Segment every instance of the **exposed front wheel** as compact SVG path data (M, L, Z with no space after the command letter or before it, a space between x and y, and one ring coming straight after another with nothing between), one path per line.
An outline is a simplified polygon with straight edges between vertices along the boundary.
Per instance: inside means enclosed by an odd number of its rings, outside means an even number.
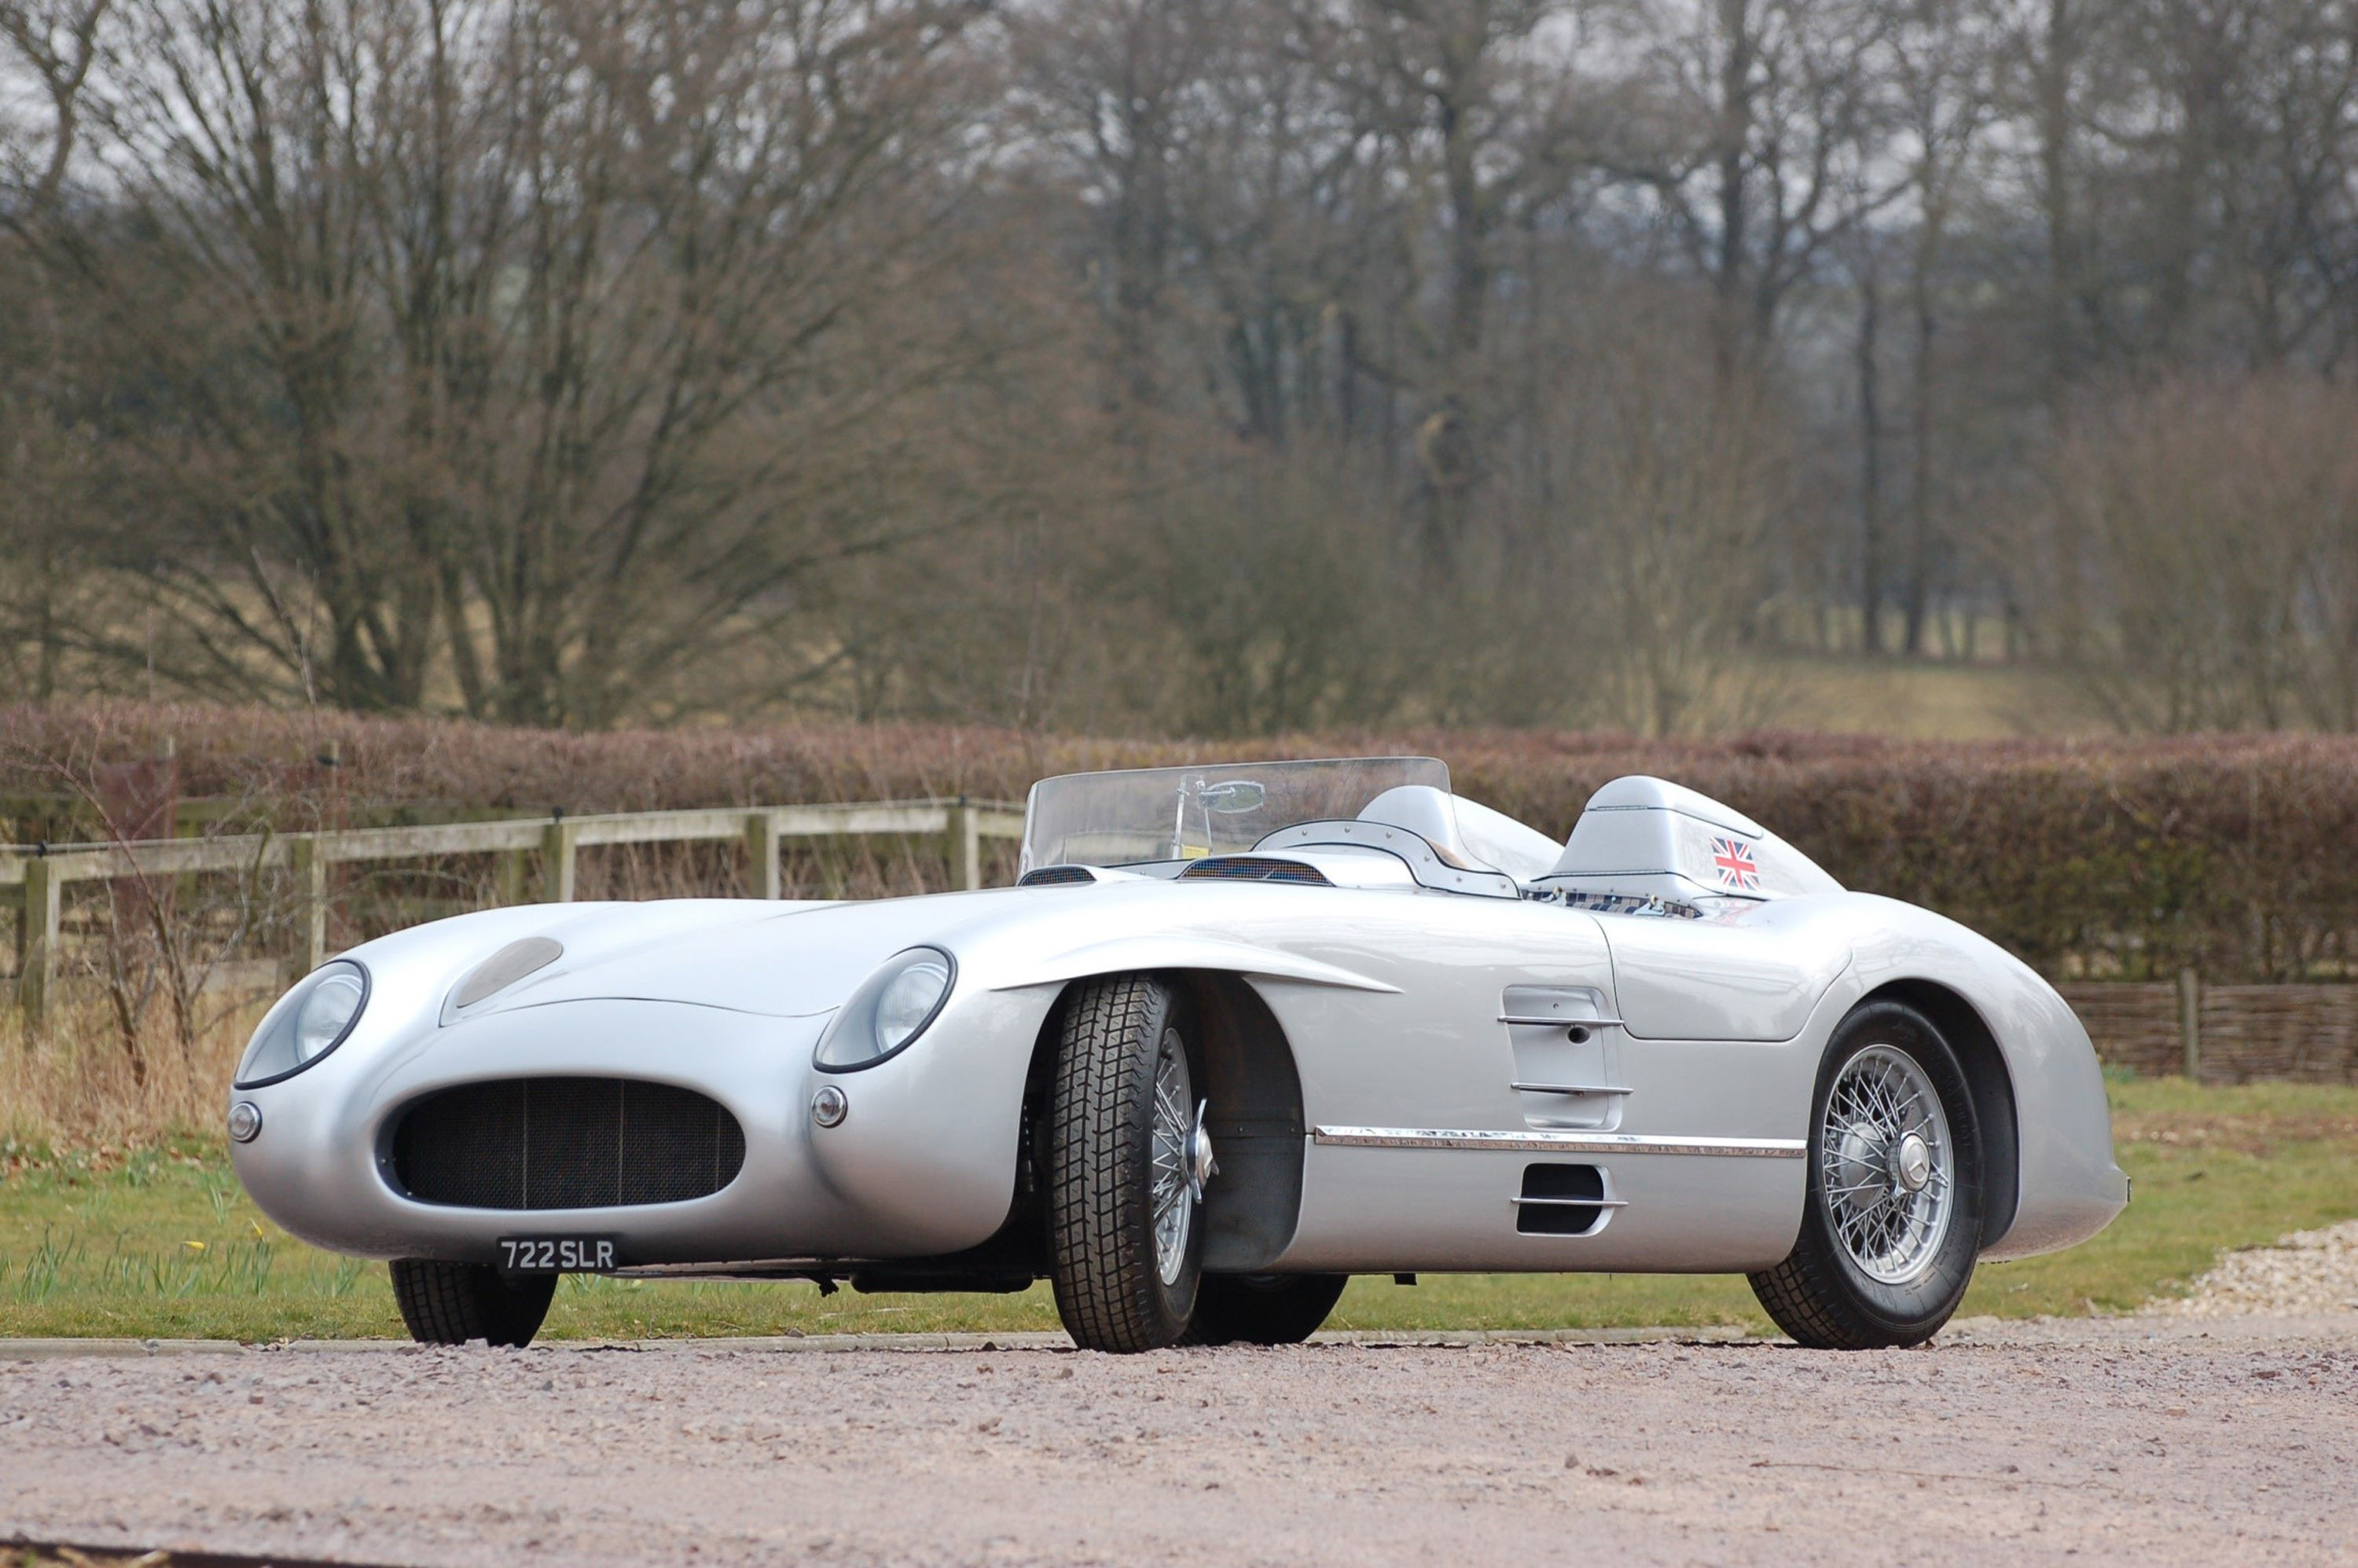
M1978 1124L1968 1086L1955 1055L1929 1018L1899 1003L1862 1006L1836 1029L1822 1065L1813 1102L1804 1218L1793 1252L1774 1269L1749 1276L1757 1296L1777 1324L1801 1345L1820 1348L1863 1349L1911 1346L1930 1338L1952 1314L1972 1279L1982 1227L1984 1175Z
M1325 1322L1347 1283L1347 1276L1337 1274L1303 1275L1209 1275L1201 1281L1195 1314L1186 1337L1193 1344L1206 1345L1238 1343L1270 1346L1303 1343Z
M1077 1345L1086 1349L1131 1353L1171 1346L1181 1338L1197 1304L1202 1242L1198 1206L1212 1164L1190 1070L1188 1023L1181 994L1151 977L1130 976L1086 982L1066 1002L1051 1092L1046 1141L1046 1204L1051 1274L1060 1317Z
M531 1342L546 1317L557 1280L555 1274L508 1274L490 1265L457 1263L423 1260L395 1260L389 1264L393 1286L401 1314L414 1339L425 1344L457 1345L481 1339L494 1346L522 1347Z

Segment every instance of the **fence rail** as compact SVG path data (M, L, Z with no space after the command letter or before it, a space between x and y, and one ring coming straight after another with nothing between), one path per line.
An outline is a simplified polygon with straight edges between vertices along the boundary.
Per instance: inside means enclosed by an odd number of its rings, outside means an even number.
M2358 1084L2358 984L2209 984L2188 973L2175 982L2095 982L2066 984L2061 991L2085 1024L2101 1060L2147 1075L2180 1075L2201 1082L2296 1081Z
M94 844L0 845L0 909L22 898L17 997L29 1021L42 1022L56 1000L65 886L75 882L276 871L288 872L294 899L293 939L284 961L296 973L308 972L327 957L331 867L470 854L499 855L504 902L520 902L527 873L536 860L544 896L552 903L574 899L578 852L585 847L737 841L746 847L749 894L768 900L784 896L781 847L790 840L886 836L942 838L954 889L983 886L982 840L1022 837L1022 809L1006 802L936 799L528 817L388 827ZM2189 972L2174 983L2096 982L2064 985L2062 992L2086 1023L2102 1060L2138 1070L2229 1082L2263 1078L2358 1083L2358 985L2206 985Z
M510 857L502 882L520 891L525 866L536 856L547 902L573 901L578 851L586 847L741 840L747 848L751 895L768 900L783 896L781 846L789 839L884 836L940 836L945 841L953 889L982 887L981 840L1022 837L1022 808L997 801L923 800L621 813L297 833L88 844L0 846L0 889L18 888L23 910L17 1000L29 1021L42 1022L55 1000L65 886L70 882L287 870L294 881L296 944L287 960L297 975L316 968L327 957L328 868L336 865L484 852Z

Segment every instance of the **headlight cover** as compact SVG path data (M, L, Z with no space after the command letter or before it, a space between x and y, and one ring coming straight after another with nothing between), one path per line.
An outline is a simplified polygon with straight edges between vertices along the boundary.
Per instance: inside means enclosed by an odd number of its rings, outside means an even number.
M562 957L565 950L561 943L545 936L530 936L508 943L465 975L445 1001L440 1022L447 1026L454 1021L457 1014L503 992Z
M326 964L298 983L267 1013L240 1063L233 1087L246 1089L270 1085L298 1073L330 1053L347 1038L365 1010L372 983L366 968L352 959L338 959Z
M814 1065L823 1072L849 1072L875 1065L914 1042L938 1015L955 983L956 964L948 953L931 947L914 947L895 956L863 982L829 1022L815 1050Z

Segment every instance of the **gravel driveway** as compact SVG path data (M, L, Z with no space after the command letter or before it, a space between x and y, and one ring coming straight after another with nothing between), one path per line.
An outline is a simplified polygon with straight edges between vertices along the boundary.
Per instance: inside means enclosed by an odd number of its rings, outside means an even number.
M1929 1350L1839 1357L1764 1343L1409 1346L1337 1344L1112 1357L1042 1348L817 1354L707 1344L638 1349L254 1351L242 1354L0 1361L0 1535L418 1563L637 1563L1337 1564L1586 1562L1838 1564L2052 1562L2346 1563L2358 1559L2358 1314L1958 1325Z

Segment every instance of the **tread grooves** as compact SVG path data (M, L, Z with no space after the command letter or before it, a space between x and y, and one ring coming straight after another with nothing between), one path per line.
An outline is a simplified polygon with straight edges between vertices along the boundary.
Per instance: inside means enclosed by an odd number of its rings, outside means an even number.
M1060 1317L1081 1347L1115 1352L1140 1352L1174 1343L1185 1324L1171 1324L1155 1271L1149 1186L1137 1154L1151 1125L1154 1053L1175 1003L1171 990L1150 977L1131 976L1086 982L1067 1000L1051 1089L1046 1195L1052 1278Z
M491 1345L521 1347L532 1340L545 1318L557 1281L556 1274L505 1276L489 1265L405 1259L390 1262L391 1281L402 1318L416 1342L455 1346L480 1339Z

